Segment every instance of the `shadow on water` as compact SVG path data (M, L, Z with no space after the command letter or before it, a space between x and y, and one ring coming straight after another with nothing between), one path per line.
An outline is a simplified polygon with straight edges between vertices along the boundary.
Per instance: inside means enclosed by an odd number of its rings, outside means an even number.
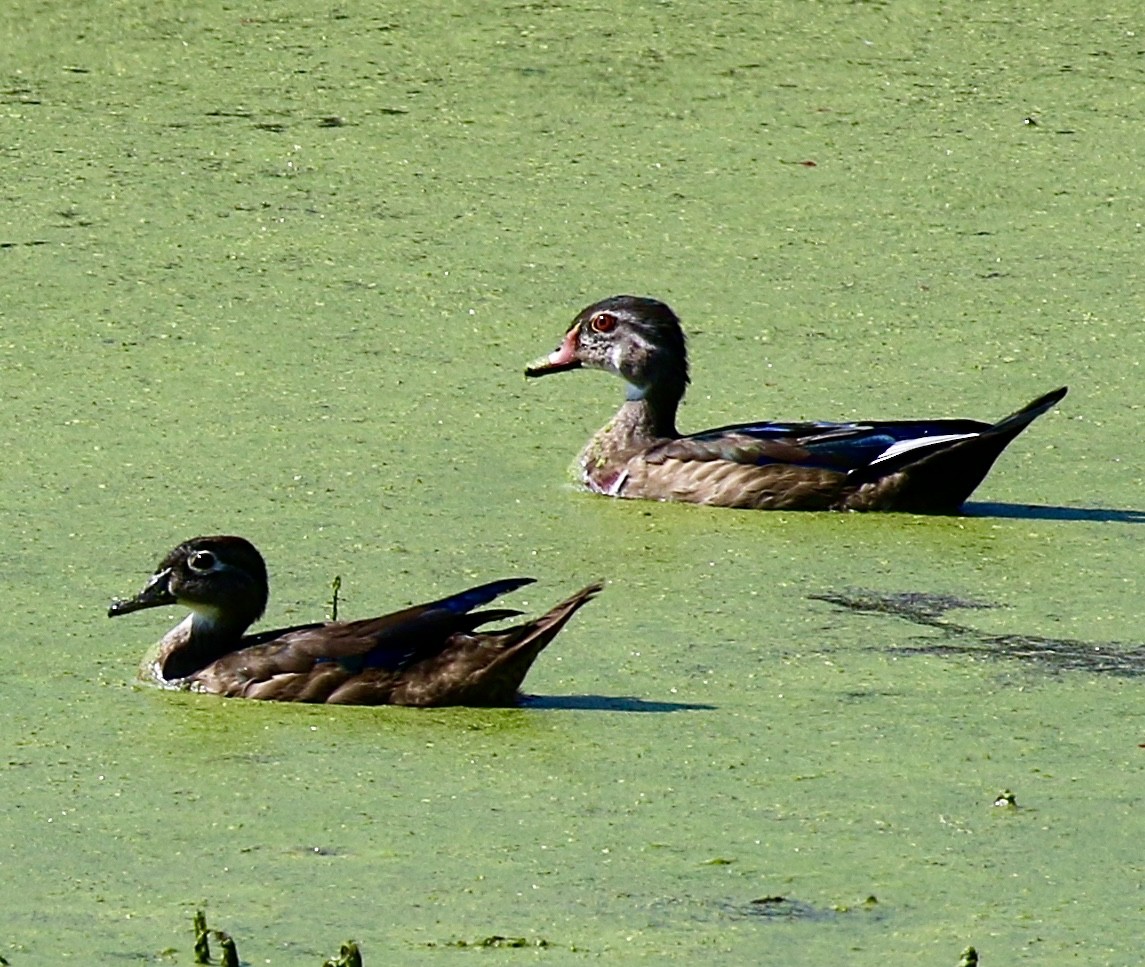
M1140 524L1145 523L1145 510L1072 507L1046 505L1032 505L998 502L968 502L963 507L964 516L977 517L990 517L1008 519L1071 521L1129 523Z
M942 638L915 645L893 647L892 652L900 654L955 654L1033 662L1052 672L1073 671L1129 677L1145 677L1145 645L1114 642L1095 642L1020 634L986 634L944 618L946 612L955 609L984 609L998 606L949 596L910 592L892 593L859 590L808 596L852 612L893 616L941 632Z
M662 713L688 711L707 711L716 710L716 706L704 704L655 701L650 701L630 696L572 695L568 696L525 696L521 702L522 708L653 713Z

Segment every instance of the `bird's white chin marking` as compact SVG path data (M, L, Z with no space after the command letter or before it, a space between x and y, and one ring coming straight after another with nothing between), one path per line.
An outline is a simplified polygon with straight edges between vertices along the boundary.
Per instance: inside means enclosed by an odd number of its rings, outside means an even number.
M219 609L208 605L197 605L192 607L192 613L183 624L188 626L188 630L193 629L200 633L209 633L220 624L221 613Z

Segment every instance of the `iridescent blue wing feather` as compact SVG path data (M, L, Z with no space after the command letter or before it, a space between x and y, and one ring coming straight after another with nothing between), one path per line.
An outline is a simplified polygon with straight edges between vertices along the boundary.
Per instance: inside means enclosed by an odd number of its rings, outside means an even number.
M724 460L751 465L784 464L846 473L867 467L880 459L916 451L912 459L935 447L947 446L950 442L979 434L991 425L971 420L937 420L933 421L875 421L863 423L759 423L732 425L704 431L660 444L648 453L647 459L654 463L669 459L692 460Z
M534 578L510 578L492 582L463 591L423 606L428 609L440 608L455 614L464 614L475 608L489 603L500 596L535 582Z

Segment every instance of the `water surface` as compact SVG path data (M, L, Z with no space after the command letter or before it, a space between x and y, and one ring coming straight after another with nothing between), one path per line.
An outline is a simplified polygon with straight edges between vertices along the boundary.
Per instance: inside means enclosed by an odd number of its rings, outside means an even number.
M355 936L371 965L479 956L492 962L950 963L971 944L991 963L1135 964L1142 945L1142 680L1002 656L981 643L1016 634L1127 649L1142 644L1141 279L1141 39L1136 5L1051 2L1018 17L1007 4L434 4L412 12L351 3L62 4L12 0L2 13L5 204L0 212L3 514L8 536L0 671L0 876L8 885L0 953L14 965L190 959L190 913L202 904L249 962L315 964ZM751 418L998 417L1060 383L1072 393L1012 446L961 519L744 513L602 500L573 490L566 467L621 394L603 374L576 373L532 384L521 373L585 303L628 290L673 303L691 334L695 384L680 419L685 430ZM504 711L280 708L135 688L137 659L178 615L158 612L107 622L107 600L134 591L166 548L197 533L241 532L267 553L275 584L268 621L285 624L321 616L333 575L343 575L342 614L361 617L510 573L541 579L510 603L536 612L596 576L612 582L536 665L528 708ZM842 610L811 594L945 594L998 607L955 611L956 636L888 615ZM447 944L520 936L549 946L462 953ZM991 805L1008 788L1019 809Z

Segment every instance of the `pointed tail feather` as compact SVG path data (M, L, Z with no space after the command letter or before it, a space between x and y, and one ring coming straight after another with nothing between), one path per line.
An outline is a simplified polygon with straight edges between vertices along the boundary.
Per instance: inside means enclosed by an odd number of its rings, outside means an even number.
M543 615L536 619L511 629L503 633L510 636L501 646L506 653L532 652L533 658L551 642L564 626L581 607L603 590L603 582L597 582L587 586L556 605Z
M1014 435L1038 417L1049 411L1067 395L1068 387L1062 387L1045 394L1014 413L997 422L991 429L985 432L991 434L1003 434L1010 433Z
M507 704L517 697L517 691L535 660L578 610L603 590L603 582L598 582L587 586L555 606L539 618L497 634L504 637L500 644L501 654L482 671L480 676L487 685L482 691L491 704ZM497 682L497 695L487 692L488 685Z

